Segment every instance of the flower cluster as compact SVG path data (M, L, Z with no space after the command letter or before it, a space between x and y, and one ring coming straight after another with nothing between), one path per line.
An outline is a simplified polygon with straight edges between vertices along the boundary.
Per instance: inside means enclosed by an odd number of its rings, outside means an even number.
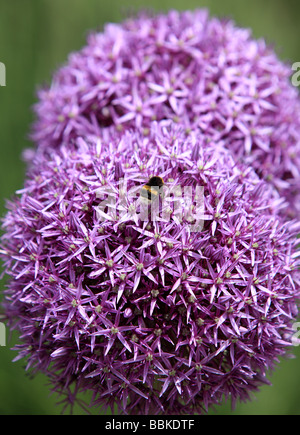
M28 368L48 374L56 391L67 394L67 401L73 403L77 392L93 391L92 405L117 407L118 412L140 414L188 414L202 411L226 398L245 399L266 380L266 373L291 344L292 323L297 314L296 300L299 295L299 257L296 250L296 235L300 225L285 221L277 214L283 202L274 188L259 178L253 169L236 162L220 141L207 141L207 136L198 131L187 134L185 128L166 123L153 123L146 137L142 132L128 131L120 138L105 139L102 135L81 137L46 152L36 154L28 172L25 186L8 205L9 209L4 221L1 254L11 280L5 295L5 308L10 327L21 331L22 344L18 346L19 356L28 358ZM155 220L145 213L142 220L139 207L152 207L153 202L141 196L141 189L152 176L161 176L176 199L170 202L162 193L155 198L160 204ZM198 185L202 187L203 218L202 227L193 232L193 214L178 213L178 203L187 202L192 210L198 200L193 194L187 198L176 194L176 186L189 187L193 193ZM124 195L125 184L132 195Z
M189 131L197 129L214 141L224 140L226 147L232 151L237 159L251 165L262 178L271 182L288 201L289 205L287 212L288 217L300 216L300 104L297 90L290 83L291 68L280 61L270 47L262 40L256 41L252 39L250 31L238 28L230 21L210 18L204 9L193 12L170 12L166 15L146 16L128 20L120 25L112 24L106 25L104 33L91 34L85 47L80 51L70 55L68 63L57 71L49 88L41 89L38 94L39 100L35 107L37 120L33 128L32 138L39 146L47 148L69 142L72 138L89 133L97 135L108 126L114 126L116 131L123 132L130 127L140 128L147 134L151 121L168 119L181 124Z

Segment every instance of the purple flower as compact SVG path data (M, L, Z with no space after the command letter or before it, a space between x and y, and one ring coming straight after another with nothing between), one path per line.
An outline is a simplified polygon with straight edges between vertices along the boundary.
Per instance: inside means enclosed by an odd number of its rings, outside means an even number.
M54 147L86 134L99 134L101 130L111 125L121 132L131 127L143 128L146 135L152 121L166 119L181 123L189 131L197 127L212 141L223 140L235 158L253 166L258 175L272 183L289 202L288 217L300 216L300 171L300 104L298 92L290 83L291 67L280 61L270 47L262 40L254 41L249 30L237 28L232 22L209 17L207 11L200 10L193 12L180 12L172 11L167 14L150 17L146 15L130 19L120 25L110 24L105 27L104 33L94 33L89 36L87 44L81 51L71 54L67 64L57 71L49 88L43 88L38 93L38 101L35 107L36 119L32 135L35 142L42 148Z
M4 307L10 328L20 331L22 344L17 346L18 358L25 357L32 372L42 371L48 375L55 391L66 395L65 401L73 405L78 392L93 392L92 406L111 407L121 413L144 414L180 414L199 413L224 399L244 400L266 380L266 373L292 345L293 324L298 314L296 301L299 296L299 255L296 249L299 224L284 221L277 212L284 203L274 188L261 180L252 169L236 162L221 141L209 141L200 130L186 135L185 129L165 123L149 125L149 135L128 130L121 138L86 137L36 154L27 175L25 186L8 205L9 210L4 220L1 253L9 280L5 294ZM153 191L151 200L144 196L145 186L152 177L163 177L164 187ZM156 213L150 214L156 202ZM186 188L187 195L179 195Z

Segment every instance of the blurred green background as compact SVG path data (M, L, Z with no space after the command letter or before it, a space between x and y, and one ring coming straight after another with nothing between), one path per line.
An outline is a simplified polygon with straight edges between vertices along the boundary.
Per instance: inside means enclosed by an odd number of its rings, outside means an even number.
M22 186L24 175L24 166L20 158L21 151L30 144L27 138L33 118L31 107L36 100L35 93L38 85L45 82L49 84L53 72L66 60L69 52L80 49L85 43L87 33L94 29L102 29L104 23L120 21L132 11L148 8L158 11L166 11L170 9L193 9L201 7L208 7L213 15L232 17L240 27L251 27L256 38L264 37L268 43L274 45L280 58L291 63L300 61L299 27L300 15L300 2L295 0L148 0L17 0L0 0L0 61L6 65L6 87L0 87L0 215L4 214L6 198L10 198L16 190ZM35 414L59 414L61 410L56 404L57 398L54 394L50 396L46 378L40 375L31 380L25 373L23 360L11 363L16 353L9 349L18 341L16 335L10 339L7 331L7 345L0 348L0 415ZM245 404L239 404L233 414L269 414L300 415L300 347L295 347L294 352L296 359L281 361L276 371L269 377L273 385L264 387L254 397L252 401ZM209 413L214 414L231 414L230 404L226 404ZM3 280L0 284L1 292L5 284ZM75 409L75 414L81 414L80 409Z

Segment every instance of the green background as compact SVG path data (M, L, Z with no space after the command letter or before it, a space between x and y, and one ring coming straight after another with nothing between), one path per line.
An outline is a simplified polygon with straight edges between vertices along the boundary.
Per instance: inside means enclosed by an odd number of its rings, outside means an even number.
M138 1L116 0L0 0L0 61L6 65L6 87L0 87L0 212L2 217L5 209L5 198L10 198L16 190L22 187L24 175L24 166L20 158L21 151L30 144L27 138L33 118L31 107L36 100L35 93L38 85L45 82L49 83L52 74L67 58L68 53L80 49L85 43L87 33L94 29L102 29L104 23L120 21L133 10L147 8L163 11L170 9L192 9L200 7L208 7L213 15L232 17L239 26L252 28L254 36L258 38L262 37L275 47L280 58L291 63L300 61L299 27L300 13L300 2L296 0L183 0L142 0ZM10 339L7 331L7 347L0 347L0 415L35 414L60 414L60 407L56 406L57 397L49 394L46 378L40 375L33 379L25 374L23 361L11 362L15 355L10 349L13 343L17 342L16 335ZM295 347L294 352L296 359L281 361L274 374L270 375L272 386L263 387L250 402L239 404L233 414L271 414L300 415L300 347ZM232 413L229 404L224 404L209 413L214 414L225 414ZM81 410L75 409L75 414L80 414ZM1 291L4 286L3 280L0 284Z

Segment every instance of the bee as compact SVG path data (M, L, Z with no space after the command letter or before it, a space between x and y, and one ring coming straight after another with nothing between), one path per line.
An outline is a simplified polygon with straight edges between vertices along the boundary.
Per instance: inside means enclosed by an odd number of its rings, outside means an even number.
M159 196L159 190L164 184L164 179L158 176L154 176L149 179L149 180L142 188L141 192L141 196L149 201L151 201Z

